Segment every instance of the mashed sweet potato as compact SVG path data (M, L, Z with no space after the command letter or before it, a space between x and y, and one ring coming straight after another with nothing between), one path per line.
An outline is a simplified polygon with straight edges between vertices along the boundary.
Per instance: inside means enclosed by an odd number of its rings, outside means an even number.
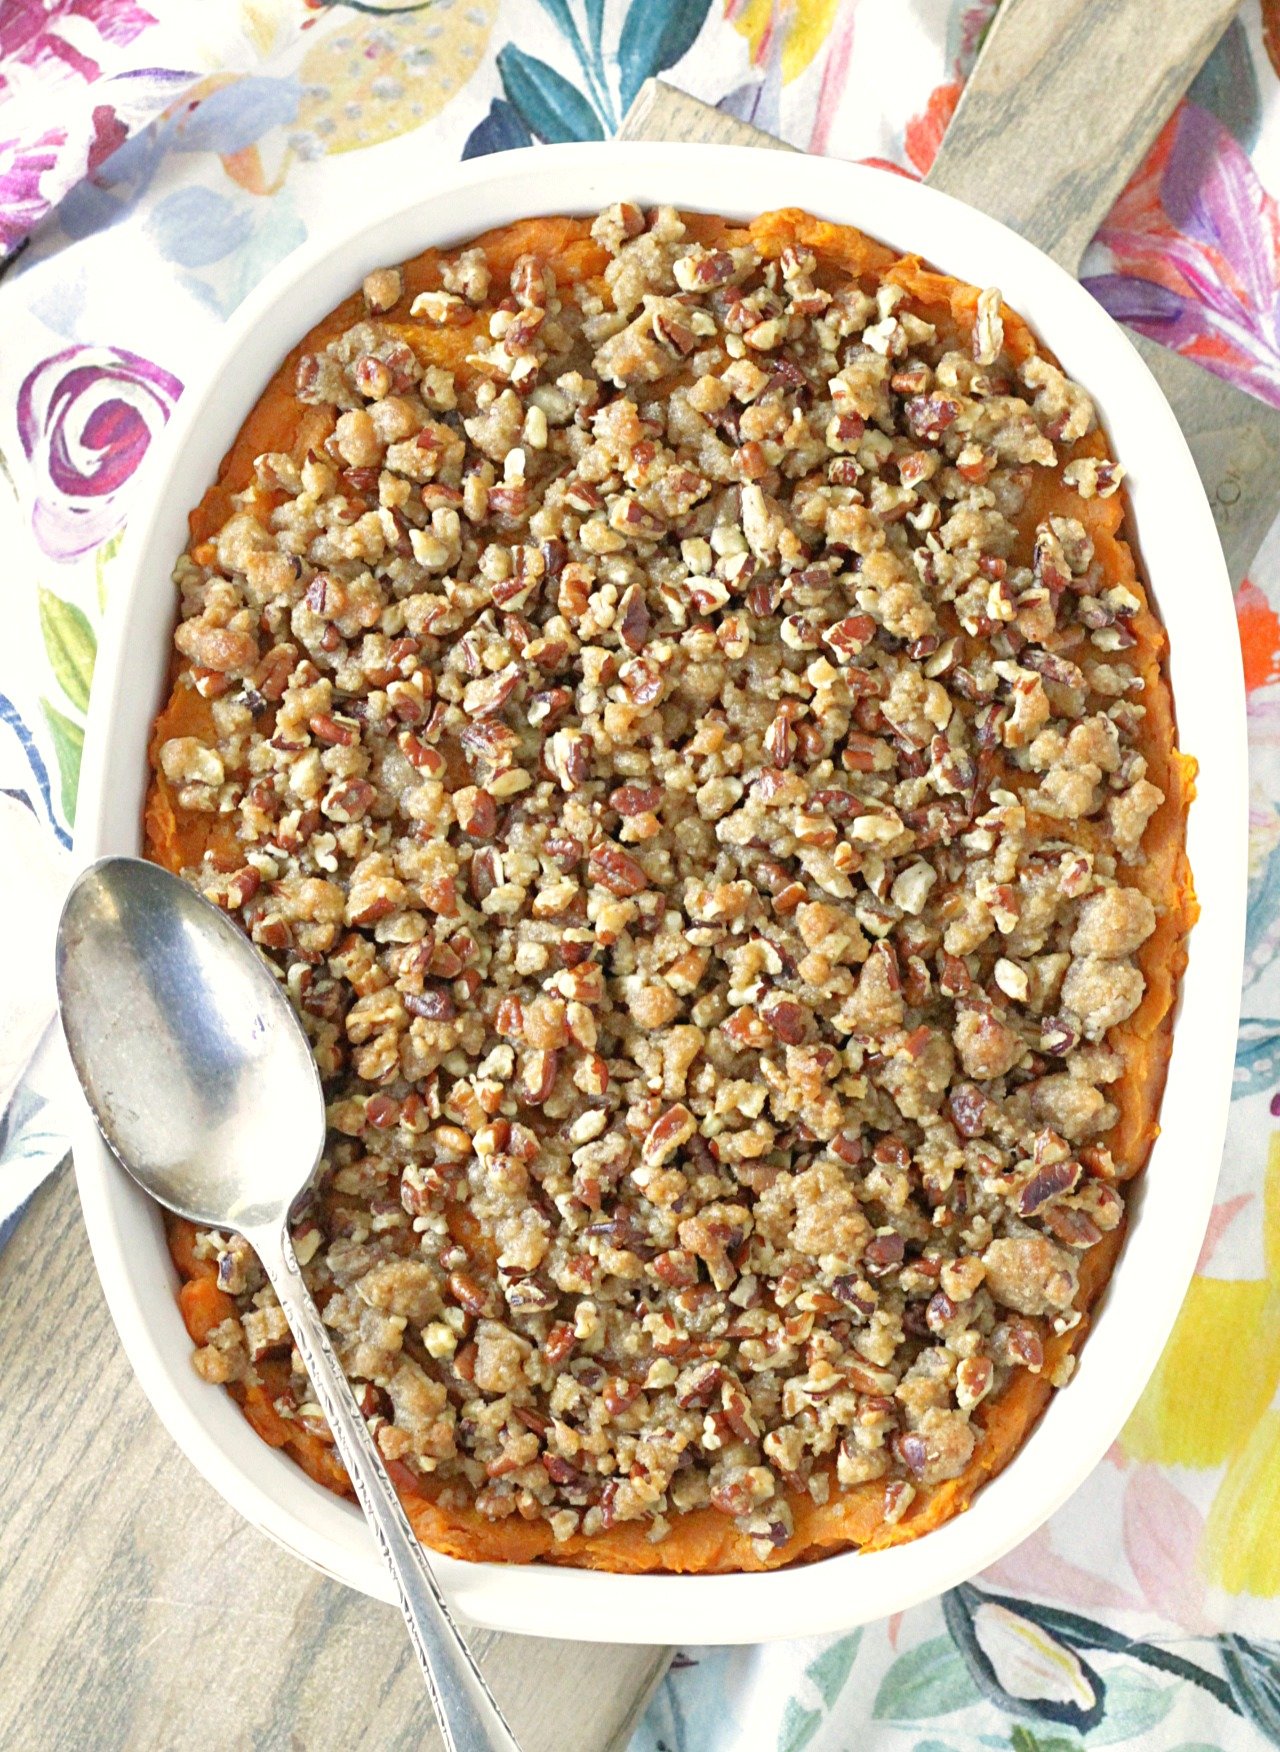
M377 1367L356 1358L357 1339L343 1327L341 1310L352 1299L347 1280L331 1271L317 1285L349 1361L349 1373L370 1383L378 1408L379 1439L415 1527L426 1544L460 1558L523 1563L535 1559L629 1572L662 1569L690 1573L773 1568L855 1546L864 1550L918 1537L968 1507L974 1493L1010 1461L1042 1412L1056 1384L1066 1382L1072 1357L1089 1329L1089 1314L1119 1256L1125 1227L1123 1189L1143 1167L1156 1132L1186 937L1196 911L1185 852L1185 817L1193 795L1194 764L1177 749L1164 631L1138 575L1126 531L1124 491L1111 490L1107 440L1091 416L1086 419L1071 384L1039 363L1055 364L1024 324L991 296L892 252L856 231L794 211L767 214L745 228L699 214L646 224L629 208L611 209L594 228L584 219L552 218L526 221L484 235L467 252L428 251L404 265L393 296L352 297L306 335L265 389L190 522L191 541L182 574L182 626L193 629L175 655L170 696L154 727L153 778L145 809L146 853L167 868L186 873L235 911L263 947L285 966L302 964L301 984L290 987L305 1000L319 982L328 956L345 957L342 975L367 992L351 969L353 931L373 943L379 921L398 914L409 866L379 878L396 883L393 900L375 900L366 920L348 903L335 929L325 936L325 919L298 911L272 914L262 903L276 883L292 880L279 804L265 796L272 758L265 750L284 744L290 760L314 738L318 747L349 749L365 734L367 703L351 711L361 688L343 683L343 661L353 662L362 630L406 625L393 604L404 598L409 574L402 567L393 595L375 598L368 616L344 623L339 612L325 630L324 587L315 578L346 578L348 593L365 559L378 568L374 553L342 555L329 536L299 554L299 541L286 550L300 558L283 596L314 607L315 622L277 611L270 594L278 587L264 555L271 545L254 531L287 530L299 472L311 458L346 463L345 489L363 521L380 495L382 506L402 508L408 501L385 443L371 448L369 461L352 461L356 440L367 437L350 381L372 383L387 400L375 367L351 362L363 347L394 371L397 346L411 356L413 381L427 403L418 424L446 460L418 490L429 509L474 508L465 499L467 471L486 480L490 540L517 547L529 539L530 511L519 498L543 459L553 459L552 478L577 466L588 486L558 533L543 536L564 578L610 552L624 552L633 525L641 562L649 566L649 596L638 646L625 629L621 585L586 632L588 597L567 603L565 584L546 613L535 612L527 593L506 590L522 628L506 629L508 655L538 638L565 641L561 627L577 627L581 643L616 644L616 625L623 624L621 658L648 651L660 632L680 643L683 611L663 610L673 591L675 572L658 570L654 557L668 529L682 542L692 574L717 543L701 540L714 529L711 513L667 501L666 530L645 494L653 461L636 448L662 453L662 435L676 460L672 465L710 476L719 523L747 524L746 539L722 546L721 556L747 553L755 588L749 596L693 596L708 625L744 610L763 626L778 607L766 593L771 581L804 575L815 605L803 612L831 624L838 610L822 594L829 585L844 591L850 619L828 626L834 637L844 627L860 674L874 673L872 647L883 678L882 706L851 715L848 695L833 696L825 721L835 732L824 741L824 710L811 710L809 743L796 747L788 679L782 683L783 708L742 729L744 753L707 784L718 786L713 806L719 821L743 795L739 772L792 775L810 762L827 803L819 799L810 810L818 825L801 828L801 837L776 835L781 875L768 875L779 918L815 919L843 905L852 917L853 898L845 899L828 867L802 858L805 832L821 851L841 841L858 845L864 884L895 913L884 934L865 942L856 991L848 981L823 1010L812 990L822 985L822 971L811 953L801 971L772 972L787 987L789 1009L772 1008L766 992L734 1037L734 1050L786 1054L833 1047L848 1052L851 1040L869 1066L861 1096L854 1077L832 1108L817 1097L782 1124L770 1123L763 1156L720 1147L694 1160L662 1157L657 1172L682 1164L691 1186L698 1166L721 1182L740 1182L733 1197L717 1185L715 1207L747 1212L747 1229L734 1232L720 1253L680 1221L679 1240L643 1243L624 1225L592 1245L611 1269L642 1274L636 1281L656 1286L630 1313L619 1312L617 1335L594 1354L604 1357L615 1381L627 1381L621 1411L575 1415L554 1398L558 1331L590 1288L593 1320L610 1295L608 1271L556 1279L551 1266L532 1265L526 1279L551 1270L555 1308L523 1325L503 1325L503 1306L488 1285L502 1280L495 1219L477 1216L474 1171L470 1180L454 1158L468 1152L493 1123L532 1126L545 1151L588 1111L599 1111L604 1091L590 1081L591 1068L578 1077L595 1106L584 1108L575 1096L558 1122L535 1117L556 1095L530 1090L529 1052L552 1063L547 1076L567 1079L570 1055L592 1056L597 1035L595 1023L581 1042L561 1027L562 1003L545 1046L516 1032L517 1049L525 1054L494 1074L520 1092L520 1106L496 1109L482 1088L478 1107L437 1105L431 1131L413 1125L414 1062L421 1065L420 1086L441 1093L441 1078L459 1076L460 1054L474 1064L510 1037L508 1008L495 1033L495 1017L478 979L468 988L481 1025L474 1039L458 1033L454 999L438 1001L435 1017L425 1008L420 968L409 1011L431 1027L443 1023L456 1029L432 1052L419 1031L417 1061L404 1037L392 1043L392 1056L355 1073L364 1077L364 1094L351 1095L351 1066L355 1061L340 1027L325 1029L321 1010L309 1019L324 1069L334 1079L334 1110L339 1140L354 1138L314 1216L321 1245L367 1246L367 1223L352 1242L352 1205L360 1165L372 1159L384 1112L392 1129L409 1125L409 1140L394 1164L404 1211L429 1216L447 1205L448 1229L438 1282L421 1280L426 1321L412 1319L435 1338L411 1357L394 1344ZM623 1328L640 1320L638 1307L660 1307L664 1286L654 1256L672 1262L673 1295L697 1291L704 1305L717 1294L749 1313L754 1307L781 1319L796 1289L783 1281L797 1259L807 1260L816 1323L811 1321L805 1362L786 1365L798 1379L829 1354L836 1372L866 1367L866 1352L855 1353L866 1292L892 1308L894 1329L903 1333L894 1362L876 1352L879 1383L861 1382L861 1398L842 1429L823 1431L820 1397L791 1412L784 1394L751 1401L761 1374L751 1374L732 1347L738 1339L711 1342L702 1354L722 1373L733 1363L750 1403L744 1414L716 1375L707 1400L696 1380L673 1405L695 1414L680 1438L693 1466L675 1461L647 1500L639 1485L662 1472L659 1459L636 1460L637 1443L646 1440L646 1426L631 1430L631 1507L614 1518L608 1505L618 1505L609 1431L623 1425L634 1404L658 1403L676 1366L658 1367L649 1353L632 1367ZM169 1224L171 1253L183 1282L180 1308L209 1378L224 1381L256 1429L272 1445L286 1449L314 1477L332 1489L348 1488L325 1431L302 1401L286 1350L255 1351L243 1320L255 1290L235 1260L223 1270L234 1289L219 1288L220 1238L203 1236L177 1219ZM626 760L600 787L595 819L612 833L605 851L627 844L621 864L595 859L587 868L605 899L562 916L584 941L594 934L606 964L606 982L615 969L607 965L612 950L618 979L646 978L643 950L621 957L613 945L647 940L636 922L635 895L662 882L661 868L644 864L644 852L665 843L657 791L636 810L611 787L619 774L642 789L657 769L651 757ZM529 386L539 381L537 368L520 384L520 358L542 365L538 337L576 310L596 345L595 375L619 392L609 405L640 406L641 424L621 441L631 446L625 455L601 455L585 438L556 450L556 396L544 397L551 411L551 438L547 421L529 417ZM422 754L418 717L408 716L397 733L416 769L458 799L433 828L428 818L418 837L486 845L482 799L496 790L500 823L506 798L542 796L557 798L593 781L561 742L523 792L504 789L497 771L456 752ZM849 1217L853 1238L825 1235L807 1254L799 1216L788 1240L764 1239L762 1213L780 1174L795 1178L826 1144L838 1175L857 1182L868 1219ZM1043 1234L1055 1260L1068 1259L1069 1300L1055 1302L1043 1284L999 1292L996 1251L966 1298L936 1289L939 1267L981 1255L979 1241L961 1242L960 1233L980 1208L984 1213L982 1234L1013 1246ZM963 875L936 862L961 834L972 837L982 806L1001 814L988 835L1027 857L1050 847L1054 855L1083 857L1090 873L1083 888L1056 903L1018 870L1018 875L972 861L989 854L982 841ZM928 764L965 754L964 737L939 735L939 719L974 729L975 750L985 746L979 722L995 701L1005 716L995 720L995 751L977 779L961 775L951 792L961 791L964 783L987 787L964 815L928 820L922 803L915 817L903 813L904 786L923 785ZM412 881L454 883L413 903L428 910L428 938L443 942L445 920L457 921L464 875L470 869L470 909L465 913L473 936L504 914L485 911L489 890L477 888L478 851L449 874L415 868ZM1088 934L1082 910L1092 896L1146 896L1151 919L1140 942L1120 948L1103 940L1103 952L1071 948ZM905 620L893 622L889 589L867 596L870 556L924 551L932 530L939 563L917 564ZM738 1135L704 1119L682 1079L631 1125L647 1148L661 1123L677 1111L713 1143ZM289 662L309 665L300 685L311 689L327 663L337 680L329 707L309 695L300 717L283 682L274 694L263 680L271 646L291 653ZM431 541L448 546L453 522L420 519L399 546L439 584L440 569L477 567L479 546L452 553L437 568ZM1098 725L1116 701L1141 700L1142 714L1116 712L1115 765L1090 767L1070 753L1073 723ZM461 633L434 634L430 618L408 624L422 629L407 674L420 665L435 672L428 702L464 698L448 678L448 652ZM589 1172L565 1166L564 1197L580 1201L570 1227L575 1243L609 1212L611 1195ZM336 868L369 852L351 836L351 791L326 820L328 802L306 830L325 831L337 849L326 849L322 869ZM875 777L896 759L904 761L891 775L901 839L854 839L865 807L888 805ZM630 717L594 731L580 692L581 723L594 736L598 763L610 747L651 748L653 731L633 736ZM943 1090L902 1092L901 1070L888 1085L889 1066L923 1062L932 1051L940 1063ZM579 382L557 387L572 429L601 429L601 413ZM504 369L526 398L507 435L494 434L495 410L503 404L480 386L503 387ZM512 980L496 1000L546 1006L546 990L536 996L544 964L530 951L521 967L535 991ZM725 1002L679 1014L677 1027L708 1038L724 1025ZM420 1429L402 1406L408 1395L403 1370L431 1389L429 1427ZM992 652L1009 673L1000 690L967 692L956 671L978 677ZM827 353L845 361L833 412L813 360L827 342ZM419 1230L394 1229L380 1284L412 1256ZM337 794L338 781L377 786L393 767L351 767L353 780L340 760L327 769L335 775L326 798ZM708 644L691 646L691 662L736 662L733 627ZM404 1165L413 1158L444 1163L444 1192L429 1177L410 1199ZM906 1242L881 1278L868 1266L868 1246L905 1230ZM514 1333L524 1372L477 1352L475 1333L498 1355L499 1337ZM884 966L889 1021L870 1012L867 968ZM494 364L507 334L532 311L543 313L528 324L534 338L523 355L518 346ZM688 409L660 436L653 398L688 397ZM515 1407L511 1420L468 1437L466 1425L495 1403ZM623 541L584 546L583 529L598 510ZM981 885L999 879L994 900L999 936L988 918L971 925ZM315 361L337 360L348 372L327 391L315 390ZM526 1224L554 1228L560 1195L530 1205ZM252 732L218 705L241 690L254 712ZM1006 730L1018 713L1010 698L1021 688L1033 716L1027 738ZM642 1034L666 1029L672 1019L665 989L653 1016L637 1017ZM990 410L1023 383L1021 410L1000 427ZM572 1464L547 1432L556 1418L576 1431ZM1040 1204L1042 1161L1058 1169L1066 1157L1069 1173ZM800 675L784 631L773 668L758 673ZM882 1440L858 1445L847 1428L856 1421L883 1426ZM994 592L990 612L965 608L974 580ZM948 358L974 359L1007 386L978 383L973 368L948 366ZM473 1306L448 1248L482 1281ZM912 869L934 897L913 910L912 885L896 885ZM726 416L713 380L729 372L740 406L730 403ZM821 647L807 627L793 629L803 664ZM934 1281L888 1290L897 1273L915 1266ZM974 1359L982 1368L976 1399L965 1393L962 1364ZM539 698L516 693L512 708L527 729ZM903 1387L929 1374L943 1386L927 1400ZM582 346L568 338L558 362L579 373ZM450 465L448 449L462 433L477 447ZM682 1490L685 1471L705 1471L708 1490ZM709 316L686 341L680 324L693 309ZM1069 782L1086 786L1086 801L1080 808L1063 802ZM626 1032L617 1033L608 1073L617 1081L616 1060L626 1055ZM929 674L943 641L955 644L958 656ZM1050 1086L1055 1057L1081 1071ZM654 1174L642 1182L652 1195L639 1209L662 1208ZM833 787L851 779L864 786L855 804ZM899 692L916 690L898 718L885 718ZM1075 1100L1088 1091L1085 1116L1063 1107L1063 1089ZM368 661L365 686L385 690L391 685ZM521 445L519 468L506 467L496 451ZM1101 605L1063 631L1075 603ZM1041 906L1047 923L1038 940L1026 918ZM620 833L611 823L639 822L648 838ZM365 802L369 818L395 817L381 801ZM672 719L659 734L669 742L689 733ZM1023 593L1000 599L1001 580L1017 578ZM948 1152L945 1172L927 1157L927 1146ZM648 1089L663 1088L663 1070L648 1066ZM953 429L969 423L974 436L966 450ZM806 340L806 324L829 324L814 343ZM787 463L787 430L804 465ZM923 708L931 744L909 714ZM1045 748L1043 762L1019 758L1019 750ZM805 568L818 566L824 554L837 556L815 579ZM477 1366L493 1378L478 1401ZM591 1368L580 1370L583 1392L594 1394ZM902 540L904 509L914 518L913 535ZM967 547L957 521L967 516L973 526ZM761 1426L777 1432L774 1445L760 1445ZM722 1081L733 1069L728 1052L718 1061ZM747 499L765 508L754 529ZM696 1425L708 1425L707 1446L699 1451ZM446 374L428 393L424 371ZM1011 926L999 907L1023 906ZM898 1114L886 1106L886 1088L897 1091ZM781 898L798 877L808 892ZM937 898L954 890L927 930ZM683 1381L694 1366L677 1348ZM920 514L927 501L942 504L941 515ZM921 864L935 858L933 879L920 876ZM729 1422L716 1425L722 1390ZM496 662L482 673L505 676L508 665ZM495 568L490 583L506 586L509 575ZM735 1469L721 1456L740 1443ZM467 604L483 621L488 600ZM718 461L732 453L721 479L714 479ZM875 363L900 347L892 368ZM1063 1001L1063 989L1078 993L1077 1008ZM622 1125L621 1109L609 1108L610 1125ZM274 847L264 865L248 855ZM676 1189L676 1205L695 1196L688 1189ZM740 963L735 964L740 987L751 984ZM629 283L640 274L646 303ZM1043 739L1060 729L1058 752ZM487 702L477 721L495 722ZM801 1430L803 1441L790 1441L786 1426ZM951 700L927 693L925 678ZM245 608L262 608L260 628ZM835 1331L814 1349L813 1334ZM731 1288L751 1287L735 1304ZM831 328L833 309L848 326ZM785 1058L795 1076L806 1064ZM568 822L581 835L586 816ZM674 265L687 258L688 267L673 278ZM582 1127L583 1142L595 1141L589 1125ZM689 940L706 936L704 919ZM777 417L763 417L772 396ZM610 322L614 308L631 320ZM927 458L930 451L943 460L941 470ZM930 501L931 481L945 482ZM216 750L215 769L201 755ZM1129 913L1144 903L1124 898ZM875 910L861 917L871 931ZM747 1001L732 991L727 1004ZM982 1057L994 1040L995 1059ZM584 579L584 590L595 588L594 578ZM247 654L234 641L247 637Z

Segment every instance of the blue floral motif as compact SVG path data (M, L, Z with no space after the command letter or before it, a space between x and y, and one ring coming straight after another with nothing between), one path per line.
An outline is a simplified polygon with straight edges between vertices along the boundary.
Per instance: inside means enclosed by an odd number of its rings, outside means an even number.
M670 68L691 50L711 11L711 0L629 0L615 44L604 43L604 0L585 0L582 30L570 0L539 0L542 10L549 15L577 61L580 84L554 66L513 43L506 44L496 56L504 97L494 100L486 117L472 131L462 152L465 159L540 141L598 140L614 132L645 80Z
M0 694L0 722L11 731L31 771L43 808L43 812L60 844L68 850L71 845L71 837L58 820L54 807L49 772L34 736L17 708L7 696Z
M64 233L78 241L119 223L150 194L169 153L232 155L247 150L275 129L295 121L301 94L297 79L246 76L176 108L124 143L95 178L86 179L67 195L57 214ZM274 262L285 250L272 252L268 238L288 236L290 249L306 235L295 213L281 226L268 203L235 187L217 190L188 182L159 197L147 217L147 230L161 257L186 270L204 269L266 241L259 254ZM201 280L190 288L223 316L235 304Z

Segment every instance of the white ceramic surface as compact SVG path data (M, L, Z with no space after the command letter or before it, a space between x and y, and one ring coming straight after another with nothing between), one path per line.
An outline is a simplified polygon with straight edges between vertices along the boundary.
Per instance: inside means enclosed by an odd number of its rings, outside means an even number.
M1188 843L1203 915L1193 935L1162 1120L1130 1237L1074 1382L1054 1402L1012 1465L958 1518L923 1539L875 1555L846 1554L788 1571L735 1577L625 1577L563 1568L471 1565L440 1558L440 1577L463 1615L484 1626L561 1637L632 1642L747 1642L844 1628L911 1606L975 1573L1033 1531L1083 1480L1113 1441L1157 1360L1195 1265L1216 1181L1230 1089L1243 937L1246 853L1247 760L1241 664L1228 582L1209 510L1185 442L1159 391L1124 334L1071 278L1006 228L919 184L870 168L751 149L639 143L557 147L499 155L448 169L436 193L383 195L340 240L315 240L294 253L239 310L146 465L125 547L113 574L109 624L98 662L81 784L75 849L80 860L139 849L148 729L161 699L176 603L169 573L185 542L185 521L279 358L374 267L527 215L594 212L615 199L671 203L739 218L789 204L862 229L977 285L996 285L1095 396L1129 480L1142 553L1169 631L1181 742L1201 763ZM388 1598L388 1581L357 1509L331 1496L256 1437L228 1396L204 1385L193 1371L158 1213L109 1158L85 1112L77 1118L75 1161L93 1252L120 1336L152 1404L196 1467L248 1520L321 1569L371 1595Z

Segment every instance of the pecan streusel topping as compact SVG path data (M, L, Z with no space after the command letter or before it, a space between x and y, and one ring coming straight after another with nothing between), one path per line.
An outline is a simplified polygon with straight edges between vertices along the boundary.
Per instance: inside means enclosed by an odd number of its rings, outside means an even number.
M964 1473L983 1437L983 1411L1023 1371L1066 1379L1084 1256L1123 1220L1122 1182L1142 1165L1107 1148L1124 1061L1112 1034L1144 1001L1139 953L1158 917L1139 881L1145 828L1165 797L1146 775L1143 679L1133 661L1141 586L1111 583L1088 527L1087 504L1120 488L1087 395L1031 344L993 290L949 311L923 304L892 271L849 275L794 241L773 254L698 241L696 221L621 203L594 223L608 266L563 282L534 254L498 277L479 246L442 258L437 284L411 297L397 268L368 276L363 315L297 368L315 442L303 453L264 453L218 529L179 561L181 681L209 701L211 732L165 737L157 766L176 809L235 831L188 872L272 958L311 1035L330 1103L331 1147L294 1244L385 1456L442 1502L549 1523L557 1542L638 1521L661 1543L680 1514L711 1506L766 1555L786 1551L796 1502L875 1482L887 1524L909 1515L917 1493ZM196 1243L235 1307L196 1354L207 1380L242 1383L290 1349L288 1332L247 1246L211 1232ZM297 1356L275 1412L323 1431ZM423 325L463 337L450 353L413 346Z

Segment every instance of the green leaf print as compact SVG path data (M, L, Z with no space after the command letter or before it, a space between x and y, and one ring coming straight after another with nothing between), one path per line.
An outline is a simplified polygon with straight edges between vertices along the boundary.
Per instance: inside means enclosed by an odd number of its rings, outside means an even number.
M980 1694L951 1638L942 1635L903 1654L887 1672L880 1686L873 1708L874 1720L909 1721L931 1718L953 1712L979 1700Z
M1010 1742L1010 1752L1079 1752L1079 1741L1056 1734L1047 1738L1023 1726L1015 1726L1012 1731Z
M779 1732L777 1752L800 1752L811 1740L823 1721L823 1711L803 1708L794 1697L787 1702Z
M51 735L58 763L60 778L60 801L63 814L68 824L74 825L76 800L84 740L84 730L42 698L40 703Z
M97 646L95 634L88 619L80 608L41 587L38 591L38 609L43 640L55 678L71 703L82 713L87 710Z
M1108 1673L1104 1719L1086 1737L1090 1749L1127 1741L1150 1730L1164 1720L1173 1706L1178 1690L1177 1684L1159 1684L1141 1671L1119 1668Z
M805 1675L816 1687L827 1710L831 1710L847 1681L859 1648L862 1632L858 1630L835 1643L816 1658L808 1667Z
M97 549L95 555L95 570L97 601L99 614L105 610L107 597L106 580L106 570L119 551L123 537L123 530L118 530Z
M777 1752L798 1752L807 1745L837 1701L849 1677L863 1633L859 1630L840 1639L817 1656L804 1670L803 1680L817 1690L823 1709L807 1708L794 1697L788 1701L780 1729Z
M497 55L497 67L508 99L532 133L545 142L552 143L576 140L599 140L603 138L601 123L592 106L563 75L546 63L508 43Z
M622 108L625 113L647 77L664 71L686 54L700 33L710 8L710 0L632 0L623 26L618 49Z

